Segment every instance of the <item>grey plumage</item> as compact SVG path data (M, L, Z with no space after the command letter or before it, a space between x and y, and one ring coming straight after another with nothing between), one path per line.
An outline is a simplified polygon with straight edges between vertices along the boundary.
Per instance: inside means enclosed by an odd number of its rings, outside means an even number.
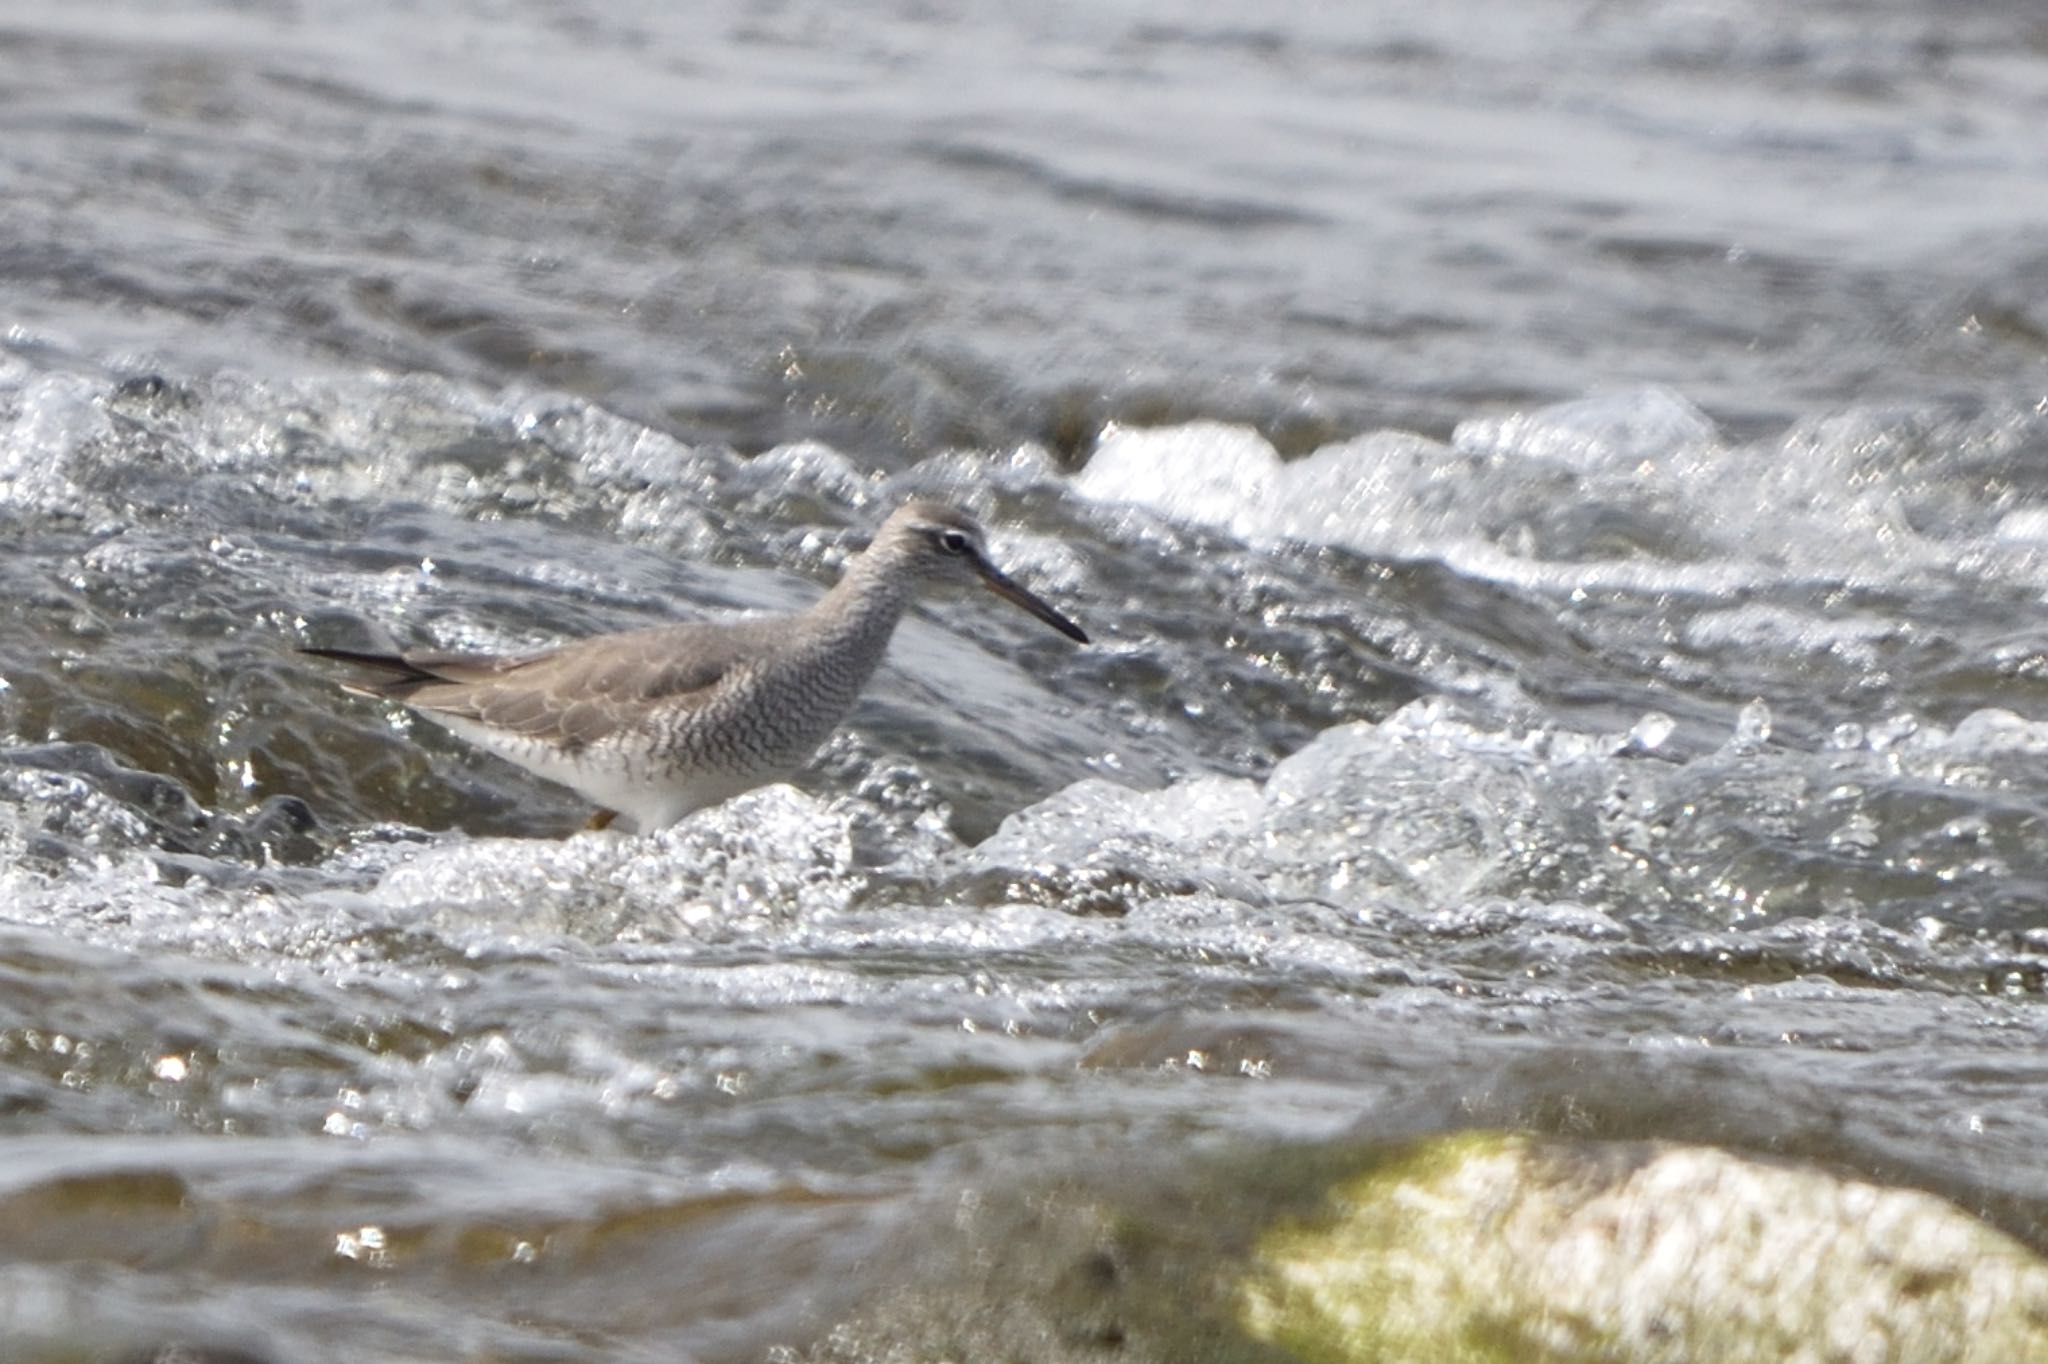
M981 526L959 509L917 499L896 510L832 590L805 612L773 619L678 624L585 639L553 649L513 656L430 653L378 654L311 647L301 652L358 665L372 675L348 690L403 703L464 739L583 794L633 830L659 829L693 811L796 771L846 715L880 662L902 613L917 593L941 581L976 581L1081 643L1087 638L1079 628L989 563Z

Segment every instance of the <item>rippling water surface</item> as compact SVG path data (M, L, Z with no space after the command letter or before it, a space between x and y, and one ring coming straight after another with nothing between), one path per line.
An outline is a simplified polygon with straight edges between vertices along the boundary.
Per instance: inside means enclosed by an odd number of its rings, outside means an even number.
M176 1340L240 1361L752 1359L845 1313L968 1192L1309 1138L1488 1126L1722 1142L1929 1187L2048 1249L2048 1124L2038 1100L2048 1012L2048 319L2041 306L2048 33L2030 6L1544 4L1263 18L1202 6L778 6L150 7L0 12L0 1028L0 1300L9 1359L140 1359ZM998 558L1090 628L1086 650L989 601L939 598L916 610L854 719L804 774L644 839L577 833L587 809L386 706L341 695L301 642L512 648L687 616L801 607L895 502L914 493L958 498L990 520Z

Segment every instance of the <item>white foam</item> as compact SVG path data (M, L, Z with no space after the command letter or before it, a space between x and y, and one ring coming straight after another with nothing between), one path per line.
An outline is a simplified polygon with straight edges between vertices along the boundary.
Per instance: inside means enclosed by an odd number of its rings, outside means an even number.
M1099 503L1143 507L1172 521L1219 528L1246 540L1321 543L1384 557L1437 559L1465 573L1540 589L1727 594L1774 583L1888 584L1934 572L1958 571L2048 583L2042 514L2020 507L1991 517L1958 490L1951 470L2022 458L2033 428L2023 419L1977 425L1874 411L1805 423L1777 439L1729 445L1711 420L1674 392L1653 386L1463 422L1449 446L1404 431L1371 433L1287 462L1257 431L1207 422L1155 429L1108 428L1073 487Z
M1482 455L1503 455L1546 460L1589 473L1671 459L1680 455L1715 451L1721 443L1716 426L1702 411L1671 389L1653 386L1597 395L1526 412L1468 419L1456 425L1452 443L1459 452Z
M625 932L664 935L739 932L843 911L860 893L871 870L856 851L861 825L874 814L856 801L826 802L784 785L763 786L648 837L602 832L562 840L462 839L415 848L383 875L374 894L380 907L404 922L429 922L451 937L492 941L556 937L599 938ZM942 827L926 823L894 831L902 870L922 865L951 843Z
M113 430L100 401L105 386L96 380L60 374L38 374L16 380L11 393L0 392L0 505L48 514L83 516L93 514L97 505L76 466L95 442L112 442Z

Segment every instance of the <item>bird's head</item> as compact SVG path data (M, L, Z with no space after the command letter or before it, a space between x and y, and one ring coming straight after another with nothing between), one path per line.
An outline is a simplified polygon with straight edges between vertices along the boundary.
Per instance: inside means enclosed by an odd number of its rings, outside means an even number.
M988 557L985 532L976 518L950 505L918 498L899 507L880 528L868 553L893 565L920 591L940 583L979 585L1019 607L1078 643L1088 643L1088 636L1079 626L997 568Z

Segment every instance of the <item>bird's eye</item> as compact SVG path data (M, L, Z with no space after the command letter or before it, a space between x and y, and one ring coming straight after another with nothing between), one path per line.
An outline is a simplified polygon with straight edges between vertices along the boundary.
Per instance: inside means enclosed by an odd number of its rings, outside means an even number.
M970 548L970 541L966 535L956 530L944 530L937 537L938 543L943 550L955 554L966 554Z

